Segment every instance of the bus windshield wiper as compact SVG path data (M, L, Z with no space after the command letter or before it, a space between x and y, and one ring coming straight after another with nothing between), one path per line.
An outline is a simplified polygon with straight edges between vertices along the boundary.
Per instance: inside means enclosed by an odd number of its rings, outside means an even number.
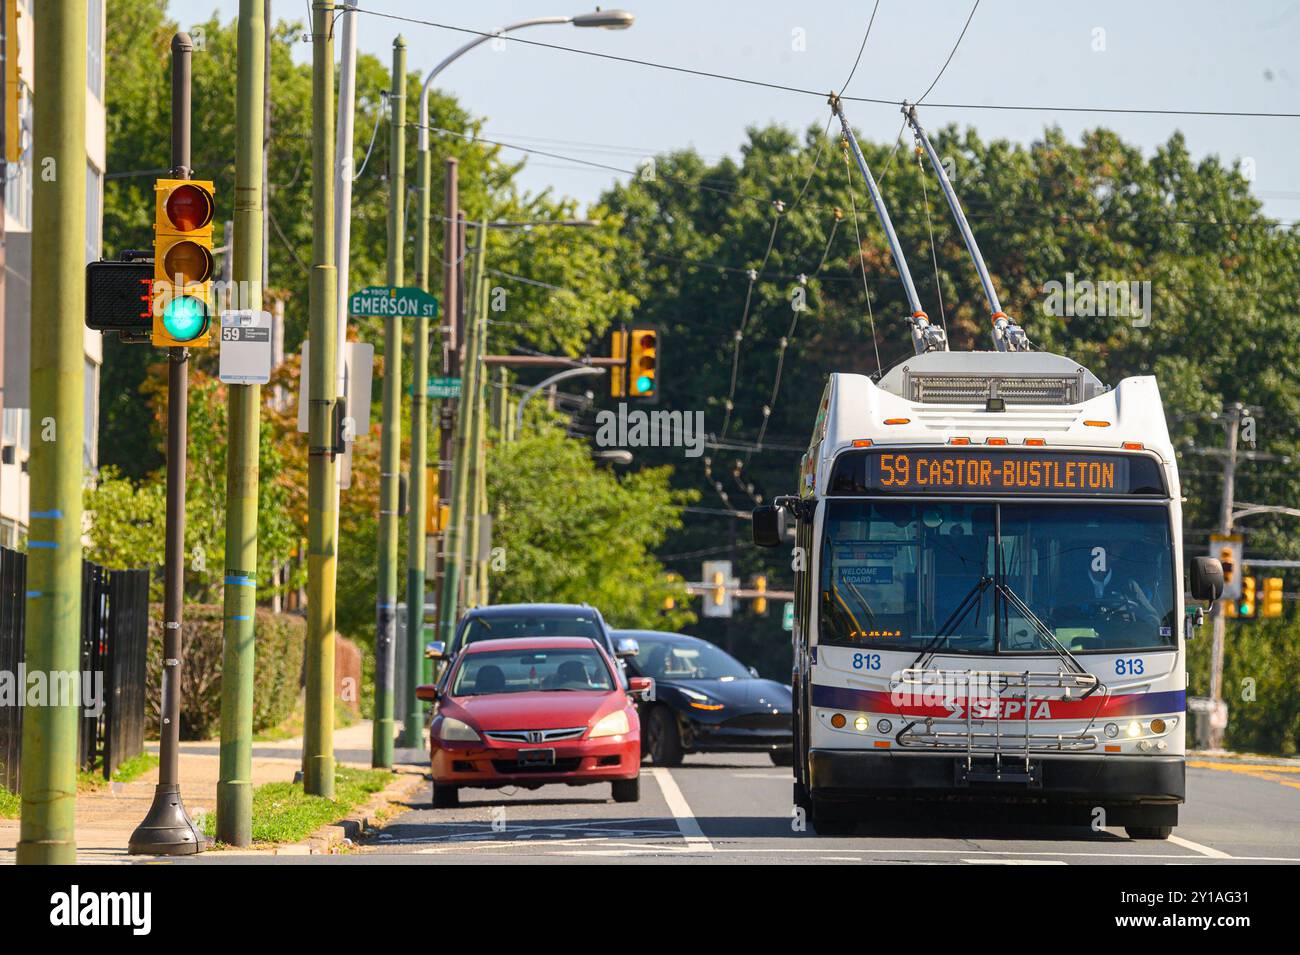
M923 668L933 653L934 648L943 640L949 638L971 609L979 604L985 590L994 584L994 578L987 576L981 576L965 595L946 621L921 651L909 669Z
M1074 671L1079 674L1088 674L1087 670L1066 646L1062 644L1055 634L1009 586L1004 583L999 583L996 588L998 593L1020 613L1025 619L1029 621L1043 638L1048 647Z

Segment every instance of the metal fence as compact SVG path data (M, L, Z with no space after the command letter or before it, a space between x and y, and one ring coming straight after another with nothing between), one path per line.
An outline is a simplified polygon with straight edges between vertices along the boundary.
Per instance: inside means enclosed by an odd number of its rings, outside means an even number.
M91 690L102 690L101 707L82 707L78 741L79 767L88 770L99 769L107 779L124 760L143 752L149 579L148 570L111 571L90 562L83 562L80 670L92 679ZM15 694L25 694L26 686L18 678L24 652L26 585L26 554L0 547L0 673L7 673ZM16 699L0 701L0 786L18 791L23 708Z

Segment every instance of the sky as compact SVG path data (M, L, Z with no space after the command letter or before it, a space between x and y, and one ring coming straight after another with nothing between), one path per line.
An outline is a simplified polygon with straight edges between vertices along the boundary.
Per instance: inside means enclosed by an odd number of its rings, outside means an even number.
M956 108L960 104L1300 112L1300 0L1131 0L1079 3L1060 0L981 0L965 36L921 110L922 123L932 128L952 122L976 127L981 136L1030 143L1056 124L1075 142L1084 130L1105 125L1148 153L1181 129L1193 155L1248 160L1255 170L1252 187L1268 214L1288 223L1300 220L1300 119L1074 113L1050 109L1017 111ZM484 137L632 170L653 153L691 146L710 159L737 154L748 126L778 123L800 132L829 118L824 96L773 90L508 42L482 45L446 68L437 81L473 113L486 117ZM513 34L522 38L813 90L839 89L848 77L871 17L873 0L625 0L636 24L623 32L541 25ZM859 65L845 94L896 100L919 98L939 73L970 13L972 0L881 0ZM481 0L456 4L427 0L359 0L360 9L485 31L525 18L587 12L582 0ZM443 28L358 13L358 48L391 63L392 41L400 32L408 43L408 68L425 72L472 36ZM532 157L519 182L531 192L547 189L591 203L619 174L549 158ZM892 142L901 122L897 106L846 102L848 117L866 138ZM170 0L169 13L184 29L217 13L225 21L237 16L238 0ZM307 21L308 0L272 0L274 18ZM309 61L310 45L302 42L297 57Z

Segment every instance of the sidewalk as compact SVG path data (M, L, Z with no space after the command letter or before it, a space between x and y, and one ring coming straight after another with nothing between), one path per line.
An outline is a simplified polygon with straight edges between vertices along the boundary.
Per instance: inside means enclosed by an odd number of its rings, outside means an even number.
M102 790L78 794L76 810L76 837L79 862L124 862L132 859L127 853L128 838L149 810L158 778L157 767L130 783L110 783ZM179 767L182 798L192 820L201 827L201 815L215 812L219 765L219 740L184 742L180 743ZM302 739L298 737L279 741L254 743L252 750L252 782L255 787L269 782L292 780L301 765ZM342 765L370 768L372 725L367 719L335 731L335 760ZM0 819L0 864L13 864L20 829L18 820ZM395 764L427 768L427 750L397 748L394 752ZM157 741L146 743L148 752L158 753Z

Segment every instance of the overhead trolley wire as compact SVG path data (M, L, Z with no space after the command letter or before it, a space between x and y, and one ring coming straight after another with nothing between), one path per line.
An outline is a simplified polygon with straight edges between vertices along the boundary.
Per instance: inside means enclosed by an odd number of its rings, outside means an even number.
M391 20L436 28L476 36L661 70L802 95L825 97L827 92L750 78L573 47L490 31L478 30L441 22L357 7L356 12ZM1096 113L1300 119L1298 112L1153 108L1066 106L1029 104L929 103L930 108ZM842 100L901 107L904 101L884 98L845 95Z

